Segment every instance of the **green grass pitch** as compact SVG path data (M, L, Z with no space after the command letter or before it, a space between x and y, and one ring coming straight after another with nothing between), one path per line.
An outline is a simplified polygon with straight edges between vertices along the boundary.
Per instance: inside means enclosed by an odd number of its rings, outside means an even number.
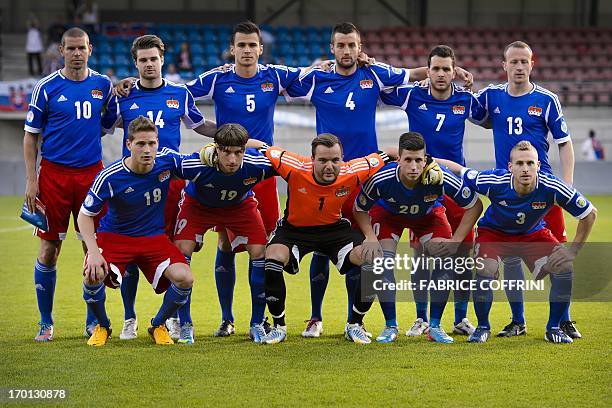
M56 339L47 345L33 342L38 317L32 271L38 243L25 223L17 218L22 197L1 197L0 202L0 245L2 256L0 264L0 348L2 356L0 367L0 388L67 389L68 398L57 405L92 406L216 406L233 405L274 406L316 405L479 406L608 406L611 396L612 315L609 303L578 302L572 305L572 316L585 337L571 345L554 345L544 342L543 337L549 307L544 303L527 303L526 310L529 332L526 337L506 339L493 338L484 345L467 344L464 337L455 336L456 344L443 345L401 335L395 344L359 346L348 342L342 336L346 311L344 281L333 268L323 310L325 326L324 336L319 339L302 339L300 335L310 311L307 257L298 276L286 276L288 296L287 311L289 334L287 342L274 346L262 346L250 343L246 336L250 311L246 254L238 255L235 307L237 335L220 340L211 336L220 319L213 272L216 235L208 233L205 249L194 256L192 266L196 279L193 296L192 314L196 325L196 343L192 346L154 346L146 333L147 323L158 307L162 297L155 296L145 279L141 278L137 301L140 326L138 339L131 341L118 340L123 318L119 291L107 290L107 306L116 334L105 347L94 349L86 345L82 334L85 314L81 285L82 251L72 232L64 245L59 263L54 312ZM591 241L612 242L612 197L597 196L591 198L600 211ZM510 315L508 304L494 303L491 318L494 332L506 324ZM398 308L400 331L404 332L414 319L414 303L399 303ZM375 304L366 319L367 328L376 335L385 326L379 306ZM452 327L453 307L448 305L443 324L448 330ZM575 221L566 216L569 234L573 236ZM475 322L471 304L468 317Z

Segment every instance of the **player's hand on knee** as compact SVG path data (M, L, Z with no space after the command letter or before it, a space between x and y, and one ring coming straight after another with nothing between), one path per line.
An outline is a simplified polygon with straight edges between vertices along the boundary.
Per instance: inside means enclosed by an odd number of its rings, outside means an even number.
M433 256L440 257L446 257L454 255L457 251L460 244L460 242L456 242L451 239L443 238L433 238L425 244L428 253Z
M99 282L103 280L106 276L108 272L108 265L101 253L88 253L86 257L85 268L85 273L86 279L90 282Z
M421 177L421 181L423 185L441 185L443 182L443 172L439 165L431 156L427 155L426 159L426 163Z
M365 239L361 245L361 258L363 262L368 263L373 263L375 258L379 258L383 257L383 251L381 245L377 239Z
M545 268L551 273L558 273L567 272L571 270L573 265L573 261L576 255L575 253L563 245L561 244L555 247L552 252L549 256Z
M206 144L201 150L199 154L201 163L206 166L211 167L217 168L218 162L217 144L213 142Z
M499 263L497 260L489 258L484 258L482 262L482 267L476 267L476 273L480 276L489 278L498 279L499 277Z
M34 213L36 206L36 198L38 194L38 179L36 178L33 180L28 180L26 185L25 196L25 201L27 206L30 213Z

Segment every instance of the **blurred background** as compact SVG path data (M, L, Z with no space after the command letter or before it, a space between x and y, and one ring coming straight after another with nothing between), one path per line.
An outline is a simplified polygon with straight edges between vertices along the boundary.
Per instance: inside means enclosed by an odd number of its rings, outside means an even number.
M506 76L500 65L504 46L515 40L525 41L532 47L536 63L531 79L559 95L570 127L576 153L576 183L592 192L612 192L606 177L612 176L612 168L592 161L592 156L581 151L589 145L592 130L604 153L612 148L612 1L590 0L529 1L475 0L342 0L338 1L272 0L120 0L90 1L0 0L0 171L9 176L0 181L0 194L21 194L23 182L21 144L23 120L30 91L38 79L64 65L56 47L65 28L80 26L88 32L94 48L89 67L116 79L137 75L129 50L134 37L147 33L158 34L166 45L164 76L176 82L185 82L210 69L231 61L228 46L232 25L248 18L262 27L264 53L260 62L306 67L315 61L332 57L329 51L331 27L337 22L352 21L362 30L363 51L380 61L406 68L426 65L429 49L439 43L454 47L458 64L474 74L476 91L490 83L505 82ZM275 118L277 143L305 154L314 133L314 110L308 105L288 105L280 98ZM471 125L466 129L465 150L469 164L489 165L493 151L491 132ZM382 106L377 113L377 128L381 144L395 144L398 136L406 126L405 113ZM104 139L105 160L117 159L121 150L121 133L118 129L117 134ZM191 151L202 143L202 138L184 128L183 149ZM201 108L207 117L214 118L213 105L203 104ZM557 163L558 150L552 145L551 156Z

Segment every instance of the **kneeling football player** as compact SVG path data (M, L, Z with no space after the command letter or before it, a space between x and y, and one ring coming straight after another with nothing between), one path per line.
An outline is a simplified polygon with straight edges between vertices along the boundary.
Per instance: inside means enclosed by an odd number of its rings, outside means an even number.
M544 339L553 343L572 343L573 339L560 328L562 317L570 304L573 275L573 260L588 238L596 218L597 210L582 194L553 175L540 171L537 149L528 141L520 141L511 150L508 170L500 169L480 171L465 168L458 164L444 160L438 160L456 174L462 174L464 184L489 198L491 202L483 217L478 223L475 256L484 258L484 267L477 270L477 283L474 295L474 306L478 321L478 326L474 333L468 337L468 342L481 343L488 341L491 331L489 316L493 296L490 281L498 277L499 259L517 255L524 260L536 280L550 274L551 286L549 297L550 311ZM559 242L543 222L543 218L556 203L579 220L573 242L568 248Z
M380 245L377 253L383 253L385 258L395 258L398 243L404 229L409 228L416 239L416 249L428 256L452 256L471 231L482 211L482 204L476 193L471 189L463 185L462 181L449 171L443 168L443 182L439 184L423 184L423 173L427 162L425 141L422 135L416 132L409 132L401 135L399 142L399 158L397 162L387 164L363 185L354 206L354 216L360 228L365 234L364 244ZM443 286L444 282L459 279L452 269L442 266L448 263L434 263L431 281L436 283L436 287L431 289L430 320L428 338L433 341L444 343L452 343L453 339L439 326L450 291ZM442 201L445 195L466 210L454 234L447 219ZM351 323L361 323L363 316L372 303L356 299L351 318ZM398 331L397 324L392 326L388 324L376 341L384 343L393 342L397 337ZM379 293L379 301L389 301L388 297L395 302L395 294L392 290ZM385 268L383 279L394 283L394 270Z
M164 233L164 207L172 177L188 178L184 170L201 161L197 153L185 156L168 149L157 152L158 142L157 127L148 119L141 116L129 124L127 146L131 154L112 164L97 175L80 210L78 221L88 251L85 259L83 296L88 308L99 321L87 343L93 346L103 346L111 335L110 322L105 309L105 286L119 288L127 264L135 263L158 294L165 292L163 302L157 314L151 321L149 332L156 344L173 344L164 322L190 297L194 278L185 258ZM101 210L108 202L108 212L102 219L96 237L93 219Z
M174 235L175 243L187 259L191 259L192 254L201 247L206 231L214 227L228 232L228 236L232 237L231 244L233 250L240 246L245 246L250 258L249 269L252 309L249 337L258 344L266 333L266 328L270 326L264 321L264 316L266 304L264 290L264 255L267 236L263 220L258 208L258 203L252 189L259 183L276 175L270 161L257 150L244 148L250 136L245 128L238 124L227 123L221 126L215 133L213 146L209 145L202 152L204 158L208 150L215 158L208 157L210 167L203 167L186 188L180 202ZM179 309L179 319L181 323L181 335L178 342L193 343L193 328L191 324L189 301ZM215 333L215 337L228 336L234 333L234 322L223 318L223 310L228 306L231 311L231 296L229 305L223 304L226 297L218 293L222 311L222 325Z

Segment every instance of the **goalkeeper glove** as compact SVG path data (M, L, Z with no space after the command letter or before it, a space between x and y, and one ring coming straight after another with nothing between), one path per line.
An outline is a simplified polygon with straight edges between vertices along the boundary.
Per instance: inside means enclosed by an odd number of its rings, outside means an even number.
M435 160L433 160L431 156L427 155L426 159L426 163L421 177L421 183L424 185L441 185L443 182L443 171Z
M201 163L206 166L213 167L217 168L218 162L218 156L216 147L217 147L216 143L212 142L206 145L201 149L199 154Z

